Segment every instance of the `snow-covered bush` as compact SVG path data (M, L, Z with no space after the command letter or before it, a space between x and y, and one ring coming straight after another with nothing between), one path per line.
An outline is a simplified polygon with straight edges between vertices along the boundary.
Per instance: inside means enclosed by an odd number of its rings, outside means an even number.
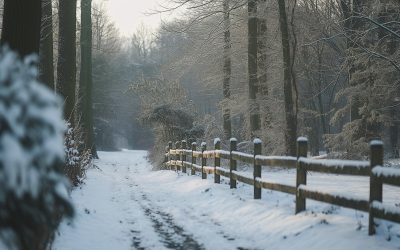
M188 99L186 91L179 81L168 81L164 79L153 80L143 79L137 83L130 86L130 88L140 99L140 121L144 124L151 127L154 133L154 146L149 155L150 160L157 166L161 166L164 159L165 147L169 141L176 141L185 139L189 142L201 137L204 135L204 129L198 121L192 101Z
M78 164L80 159L79 154L78 148L75 145L76 143L73 136L74 134L74 129L72 128L70 123L67 123L67 131L64 143L64 148L66 156L66 162L65 164L69 166L74 166Z
M65 138L64 144L65 158L64 172L69 178L75 187L76 186L83 182L82 181L85 176L85 173L90 164L92 158L90 150L84 150L82 144L79 139L80 135L82 134L78 125L73 129L69 123L67 125L67 132Z
M62 117L61 106L61 100L37 81L37 70L34 57L28 57L21 63L16 54L3 48L0 52L0 241L11 249L39 249L44 247L45 239L56 226L61 214L73 216L73 209L67 194L68 180L63 176L62 168L64 161L64 153L63 140L66 127Z
M199 138L204 134L204 128L195 125L193 116L184 110L175 108L170 105L162 105L155 108L143 121L151 126L153 129L155 137L155 145L149 155L149 157L155 165L160 166L164 159L163 157L165 149L165 145L167 145L169 141L178 141L185 139L188 141L194 141Z
M369 149L369 144L367 139L365 136L365 126L362 124L364 123L362 119L358 119L344 125L342 131L337 134L329 134L324 136L325 142L325 146L330 149L329 158L352 159L366 159L368 155Z

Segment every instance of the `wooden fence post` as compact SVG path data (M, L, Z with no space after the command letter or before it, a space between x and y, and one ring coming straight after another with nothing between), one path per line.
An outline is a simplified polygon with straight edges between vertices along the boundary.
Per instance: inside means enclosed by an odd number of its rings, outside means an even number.
M191 160L192 164L191 171L191 175L195 175L195 169L193 165L196 164L196 158L193 153L193 151L196 151L197 149L197 144L198 143L194 142L192 144L192 153L191 157L192 155Z
M236 151L237 149L237 139L235 138L231 138L230 141L230 187L231 189L236 188L236 180L233 179L233 177L232 172L237 170L237 164L236 160L233 159L232 155L232 151Z
M216 157L215 155L214 162L214 183L220 183L220 175L217 174L217 168L220 167L220 161L221 161L220 157ZM214 141L214 149L216 150L220 150L221 148L221 142L219 138L215 138Z
M297 172L296 179L296 207L295 212L296 214L301 212L305 210L306 208L306 200L305 198L300 196L299 187L301 185L306 185L307 181L307 174L301 163L299 162L299 158L302 157L307 157L308 146L308 142L307 138L303 137L299 137L297 140L297 169L296 174Z
M186 170L186 165L184 165L186 161L186 154L185 149L186 151L187 145L186 140L182 140L181 146L182 150L181 154L182 166L182 172L184 173L188 172Z
M203 156L204 151L206 151L206 143L204 142L202 142L201 147L201 153L202 151L201 159L202 157L201 161L201 165L202 179L207 179L207 173L204 172L204 166L206 166L207 160L207 158Z
M257 165L255 156L257 155L261 155L262 151L262 142L260 139L256 138L253 142L254 148L254 167L253 171L254 181L254 199L261 199L262 191L261 187L257 187L256 183L256 178L261 178L261 165Z
M176 153L175 156L176 165L175 166L175 170L178 171L180 170L180 165L179 167L178 163L180 160L180 154L176 152L174 153ZM175 144L175 147L176 151L179 150L180 146L180 142L178 140Z
M379 166L383 166L383 144L381 140L372 140L370 143L370 171L371 169L370 176L370 196L369 201L370 205L369 210L369 221L368 234L371 235L375 234L374 213L373 215L372 203L375 201L382 202L382 189L383 185L381 180L375 176L372 172L373 168Z
M171 169L171 160L173 159L170 153L170 151L172 148L172 141L169 141L168 144L168 160L169 164L168 164L169 166L170 171Z

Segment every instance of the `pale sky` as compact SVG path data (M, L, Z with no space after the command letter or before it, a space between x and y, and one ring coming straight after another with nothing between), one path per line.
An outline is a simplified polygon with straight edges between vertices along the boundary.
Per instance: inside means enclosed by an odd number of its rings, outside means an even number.
M165 20L170 15L166 14L162 14L146 15L146 13L153 13L155 9L160 9L158 4L166 1L164 0L95 0L95 2L104 2L107 13L111 19L116 25L120 31L122 35L129 36L133 34L142 23L152 31L156 30L160 26L161 20Z

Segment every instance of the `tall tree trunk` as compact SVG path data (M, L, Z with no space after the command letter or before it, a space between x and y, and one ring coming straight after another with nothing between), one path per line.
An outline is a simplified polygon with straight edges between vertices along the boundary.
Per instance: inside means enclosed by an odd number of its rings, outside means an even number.
M287 17L286 10L285 0L277 0L279 8L279 20L281 33L282 43L283 62L284 70L284 96L285 108L286 128L285 135L286 155L296 156L296 147L297 125L296 113L294 109L293 96L292 90L293 86L292 72L291 61L291 53L289 37L289 32L288 21Z
M360 65L354 63L355 51L359 47L356 41L358 36L357 32L360 31L363 21L362 19L358 18L362 10L362 0L340 0L340 6L343 14L344 22L344 29L347 35L347 50L349 54L348 57L352 60L348 64L348 81L350 86L358 84L353 80L353 76L359 69ZM362 118L359 113L359 108L362 106L361 101L357 96L351 97L350 112L350 121Z
M321 83L324 82L323 77L323 69L322 71L323 65L323 58L322 60L323 54L323 48L317 50L318 66L318 79L317 83L316 81L318 94L317 99L318 100L317 107L319 108L314 110L318 110L318 114L322 128L322 132L321 135L324 135L328 133L324 106L322 92L323 94Z
M10 46L10 48L18 53L22 57L32 54L38 54L39 50L41 25L41 0L5 0L4 4L3 27L2 31L1 44ZM22 231L26 235L16 235L19 240L19 247L22 249L27 249L38 250L45 249L49 238L51 235L51 224L44 223L40 225L35 225L29 221L24 221L25 224L30 223L32 231ZM15 226L11 225L17 221L14 220L12 221L7 221L15 230ZM32 233L28 237L25 233ZM35 199L23 199L28 200L35 201ZM2 221L3 224L7 222Z
M267 136L272 135L270 131L272 128L271 123L272 119L271 110L268 104L268 100L269 90L267 80L268 63L267 52L267 5L266 0L259 0L257 9L258 11L258 39L257 43L258 49L258 85L259 87L257 100L259 104L260 110L260 115L262 134ZM266 138L263 140L264 146L263 148L268 149L268 145L271 145L271 142Z
M259 106L256 99L258 90L258 81L257 76L258 64L257 60L258 52L257 39L258 35L257 20L257 0L249 0L248 3L248 66L249 88L249 102L250 124L250 132L251 138L255 137L260 136L260 131L261 124L260 119Z
M41 0L5 0L4 4L3 25L1 43L3 45L7 44L11 49L17 51L21 57L34 53L38 54L39 51L41 20Z
M389 128L390 137L391 153L391 157L395 158L399 158L399 147L398 143L399 133L399 122L396 120L399 119L399 112L396 106L390 111L390 114L393 120Z
M257 43L259 56L258 57L258 78L259 94L262 98L268 95L267 74L267 31L266 8L266 0L258 0L258 38Z
M84 140L86 148L90 149L91 153L94 158L98 158L96 149L94 141L93 120L92 97L92 87L93 83L92 78L92 17L91 12L92 0L81 0L81 64L80 77L79 90L80 98L81 108L80 112L82 115L82 124L84 136Z
M223 121L224 139L229 140L232 136L231 116L230 112L229 103L231 92L230 94L231 71L231 47L230 24L230 19L229 0L223 0L224 22L224 46L223 55L224 61L223 70L224 74L223 87L224 102L223 111Z
M59 45L57 69L57 92L61 94L65 99L64 110L64 116L72 125L74 121L73 113L74 115L75 99L76 77L76 0L63 0L59 2Z
M39 57L40 62L39 67L39 77L42 82L47 85L50 89L54 89L54 75L53 52L53 29L52 6L52 0L42 0L42 10L41 31L41 35Z
M399 158L399 147L398 143L399 135L399 125L400 127L399 118L399 103L398 96L400 96L400 89L396 88L397 90L389 112L389 116L391 117L391 122L389 128L390 141L391 151L391 157L395 158ZM388 35L387 30L379 29L378 35L378 39L381 43L379 47L382 52L388 55L396 55L399 45L398 39L392 35ZM380 11L378 21L381 23L388 23L393 21L397 21L398 17L398 12L397 12L393 2L389 0L381 1ZM392 82L396 82L399 77L400 72L396 71L391 74L387 74L388 81ZM394 31L399 33L399 28L396 24L390 27Z

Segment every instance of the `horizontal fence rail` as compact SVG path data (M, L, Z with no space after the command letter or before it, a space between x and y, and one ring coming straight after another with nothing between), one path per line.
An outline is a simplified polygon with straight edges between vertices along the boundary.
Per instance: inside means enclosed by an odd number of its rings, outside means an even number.
M203 179L207 179L207 175L214 174L214 183L220 183L221 176L228 178L230 182L230 188L236 188L237 181L254 186L254 199L261 199L261 190L266 189L296 195L295 214L306 210L306 198L343 207L369 212L369 220L368 235L375 235L375 226L374 219L378 218L400 223L400 208L386 205L382 203L383 184L400 187L400 169L383 167L383 143L379 140L370 141L370 161L344 160L334 160L326 159L326 155L322 157L307 158L308 144L307 138L301 137L297 139L297 157L279 156L262 156L262 141L256 138L253 143L253 154L237 151L237 139L231 138L229 151L221 149L221 142L218 138L214 140L214 150L207 150L207 145L203 141L199 151L195 142L188 146L185 140L176 142L174 149L171 141L166 148L165 163L168 168L186 173L188 168L192 176L200 172ZM350 196L325 193L307 186L307 172L316 172L341 175L365 176L370 178L370 191L369 200L358 199ZM296 170L296 183L290 185L264 180L261 175L263 165L272 168L277 167ZM237 171L237 161L253 165L253 175ZM221 159L229 160L229 169L221 167ZM207 166L207 159L214 159L214 166ZM191 161L186 161L189 156Z

